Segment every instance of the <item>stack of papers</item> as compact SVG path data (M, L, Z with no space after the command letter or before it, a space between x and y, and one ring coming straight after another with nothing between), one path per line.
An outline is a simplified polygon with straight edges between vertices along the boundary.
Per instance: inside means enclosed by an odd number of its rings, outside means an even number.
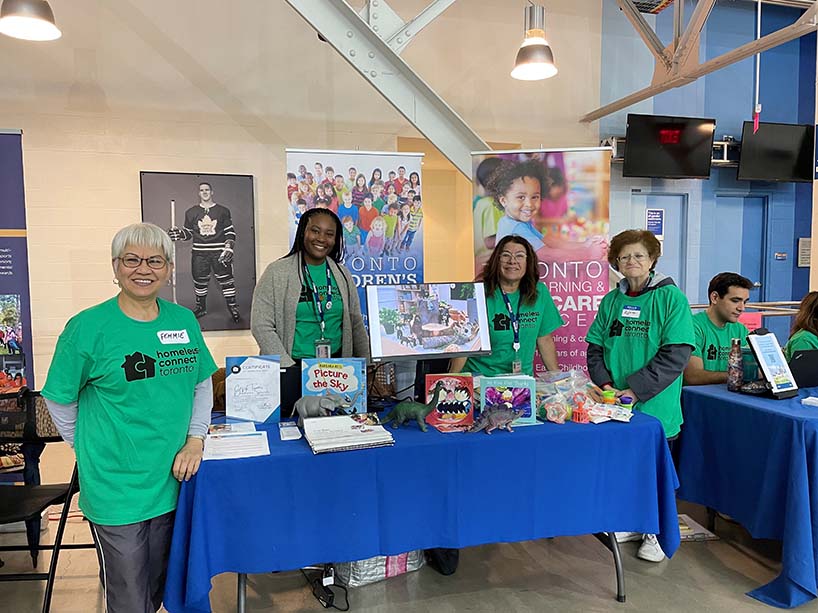
M270 454L268 441L266 432L256 432L254 423L242 423L238 424L223 424L211 425L205 441L203 460L216 460L264 456Z
M602 423L613 420L628 423L632 417L633 413L630 409L616 405L592 404L588 409L590 422L595 424Z
M356 414L335 416L310 418L304 420L304 435L314 454L370 448L394 445L394 440L392 434L379 424L376 414Z

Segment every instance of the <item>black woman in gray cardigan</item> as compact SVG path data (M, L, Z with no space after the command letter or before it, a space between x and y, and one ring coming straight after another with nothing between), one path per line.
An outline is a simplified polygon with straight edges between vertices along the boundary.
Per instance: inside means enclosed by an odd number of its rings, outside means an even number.
M333 357L369 357L369 342L363 321L357 289L350 273L339 261L343 253L343 236L341 220L329 209L315 208L304 213L300 219L292 249L287 255L269 265L257 283L253 297L251 316L251 331L259 346L261 355L280 355L283 370L281 396L282 417L290 416L293 402L300 396L301 359L315 357L317 345L329 345Z

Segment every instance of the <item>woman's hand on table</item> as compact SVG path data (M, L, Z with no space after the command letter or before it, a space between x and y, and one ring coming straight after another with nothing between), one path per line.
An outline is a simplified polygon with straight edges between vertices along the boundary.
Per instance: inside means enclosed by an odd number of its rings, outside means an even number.
M616 391L616 397L619 398L623 396L627 396L632 398L632 403L635 404L638 402L638 397L632 389L628 388L620 391Z
M172 470L173 477L179 481L189 481L198 470L202 460L204 443L203 439L195 437L188 437L186 443L176 455L173 463Z

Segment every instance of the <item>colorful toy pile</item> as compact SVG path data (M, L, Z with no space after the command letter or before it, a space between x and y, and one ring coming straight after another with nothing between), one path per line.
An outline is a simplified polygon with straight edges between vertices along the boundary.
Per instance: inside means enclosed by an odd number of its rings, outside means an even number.
M632 415L633 398L624 396L616 400L614 391L603 393L604 404L595 403L589 394L589 388L593 386L586 374L578 369L565 372L548 372L538 376L536 384L536 396L537 414L540 419L560 424L570 421L577 423L600 423L611 420L629 422Z

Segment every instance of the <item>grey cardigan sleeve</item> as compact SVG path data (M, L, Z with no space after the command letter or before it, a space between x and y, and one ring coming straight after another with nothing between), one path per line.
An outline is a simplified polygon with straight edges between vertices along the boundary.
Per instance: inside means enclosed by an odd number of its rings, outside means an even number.
M281 367L286 367L292 365L292 359L279 336L277 325L282 325L276 322L275 309L276 300L284 300L284 296L276 297L274 289L274 272L271 266L268 266L256 285L253 296L251 312L251 331L259 347L261 355L281 355Z
M193 399L193 410L188 430L189 435L203 436L207 434L208 428L210 421L213 404L213 391L212 378L208 378L195 385Z
M46 404L53 421L61 437L70 447L74 448L74 437L77 418L78 406L77 402L66 404L60 404L46 398Z
M629 386L635 393L639 401L647 401L654 397L666 388L681 375L688 362L693 349L690 345L682 344L670 344L662 346L653 358L641 369L626 378Z
M594 385L601 386L607 383L611 383L613 379L604 362L603 346L592 343L588 343L586 358L589 375Z
M354 282L348 270L339 266L343 272L349 288L349 312L352 329L353 351L354 357L370 358L369 338L363 320L358 292Z

